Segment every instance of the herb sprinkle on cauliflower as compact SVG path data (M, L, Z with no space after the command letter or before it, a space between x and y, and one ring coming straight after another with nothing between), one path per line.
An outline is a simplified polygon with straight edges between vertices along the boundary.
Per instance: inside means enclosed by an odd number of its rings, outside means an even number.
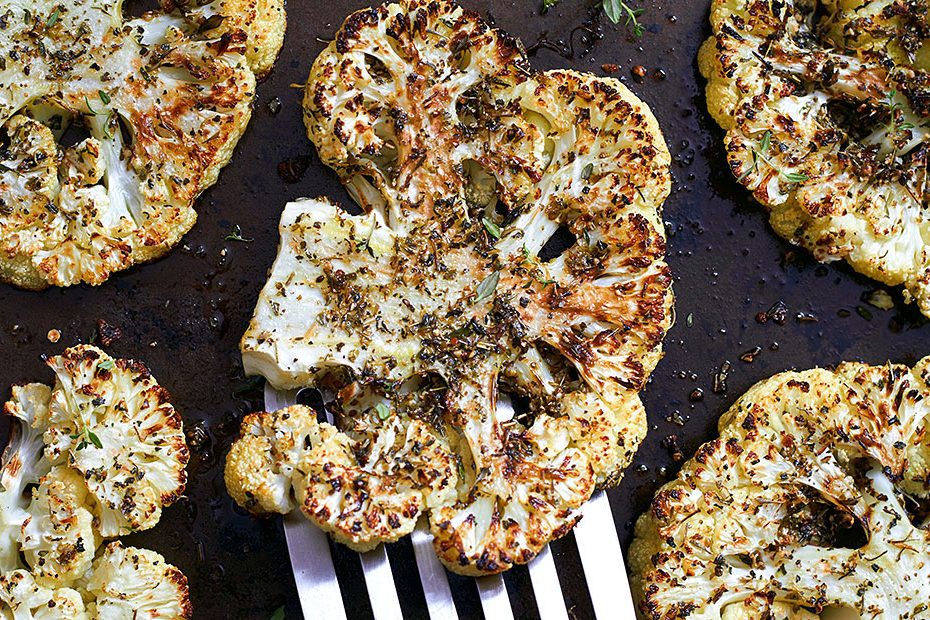
M0 617L88 619L107 618L187 619L192 617L186 577L155 552L124 546L117 540L100 549L104 540L155 526L163 508L174 502L185 489L188 454L180 418L168 401L168 396L140 362L112 358L94 346L80 345L46 361L58 378L53 388L39 383L13 387L11 399L2 410L13 418L10 437L0 464Z
M474 575L497 573L534 558L549 541L568 532L595 488L617 484L647 430L639 392L661 356L661 342L672 320L672 294L660 209L670 190L669 154L652 112L618 81L570 71L534 72L517 41L449 1L405 0L353 13L314 64L304 93L305 124L323 162L335 169L364 213L355 215L324 199L291 202L282 215L279 253L242 343L244 367L281 390L314 386L322 391L335 425L318 422L314 411L301 407L246 417L227 460L226 485L238 503L254 513L287 512L294 505L336 539L362 551L410 532L422 515L429 519L438 556L451 571ZM555 235L571 241L556 257L546 247Z
M906 299L916 301L922 312L930 317L930 266L927 167L930 145L930 25L927 0L807 1L713 0L710 18L714 35L700 49L699 65L708 82L707 97L710 113L726 131L725 150L733 174L769 211L771 224L780 236L809 250L820 261L846 260L855 270L890 285L904 285Z

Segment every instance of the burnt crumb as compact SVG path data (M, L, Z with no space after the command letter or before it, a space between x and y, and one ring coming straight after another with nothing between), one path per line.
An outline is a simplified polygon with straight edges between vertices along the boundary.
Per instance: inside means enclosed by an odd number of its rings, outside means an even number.
M755 359L762 351L761 347L757 346L745 352L740 356L740 360L746 363L753 363Z
M704 396L704 391L700 388L695 388L689 395L689 400L692 402L698 402L703 400Z
M666 449L674 462L680 462L685 458L679 446L677 434L668 434L661 442L662 447Z
M770 307L768 311L758 313L756 316L756 321L760 324L765 324L770 320L779 325L783 325L787 322L788 309L787 305L782 301L778 301Z
M726 393L728 388L727 383L728 376L732 366L729 361L724 361L719 370L714 376L712 390L716 394L722 394Z
M610 63L601 64L601 68L604 73L610 75L616 74L620 69L619 65Z
M109 323L101 318L97 320L96 340L105 347L109 347L115 342L122 338L122 332L120 328Z

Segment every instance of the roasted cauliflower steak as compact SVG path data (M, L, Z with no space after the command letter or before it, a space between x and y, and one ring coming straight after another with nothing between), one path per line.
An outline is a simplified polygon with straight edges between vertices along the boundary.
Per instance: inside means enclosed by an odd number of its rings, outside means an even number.
M46 360L58 379L53 387L38 383L16 386L2 411L12 417L11 434L0 467L0 618L141 618L178 619L191 617L186 578L157 553L112 542L100 549L104 540L155 526L163 508L176 500L185 489L188 453L179 416L168 401L167 392L157 384L143 364L132 360L115 359L95 347L81 344Z
M239 504L256 513L286 512L293 502L338 540L363 550L408 533L423 513L429 519L438 556L452 571L473 575L496 573L532 559L551 540L568 532L595 488L616 484L645 434L647 421L638 394L661 355L661 341L672 320L672 294L660 208L670 189L669 155L656 121L648 108L618 81L568 71L534 72L517 42L451 2L410 0L353 13L312 67L304 102L306 126L322 160L336 170L363 212L355 215L325 199L294 201L282 213L280 250L241 345L246 372L262 375L277 389L318 388L325 394L334 427L306 410L296 431L277 412L247 417L227 463L226 484ZM551 251L553 237L561 238L564 252Z
M284 23L283 0L217 0L194 7L165 0L163 10L134 18L123 16L123 2L115 0L27 0L0 8L0 234L0 279L27 289L102 283L113 273L159 257L174 247L195 222L194 199L217 179L249 121L255 88L255 72L267 71L282 42ZM73 143L82 128L87 137Z
M846 362L833 371L784 372L754 386L719 420L719 437L701 447L675 478L656 494L650 510L639 519L629 556L635 593L645 618L826 618L842 609L852 617L887 618L929 618L930 612L923 590L930 579L930 531L921 507L930 497L930 437L926 431L930 410L929 357L911 369L900 365L873 366Z
M764 0L714 0L710 14L714 34L702 47L698 64L708 80L707 96L710 113L726 131L725 146L732 174L769 210L771 225L780 236L809 250L819 261L845 260L856 270L889 285L903 285L907 301L916 301L922 312L930 317L930 224L925 217L929 194L926 185L930 116L930 31L927 0L842 0L769 2Z

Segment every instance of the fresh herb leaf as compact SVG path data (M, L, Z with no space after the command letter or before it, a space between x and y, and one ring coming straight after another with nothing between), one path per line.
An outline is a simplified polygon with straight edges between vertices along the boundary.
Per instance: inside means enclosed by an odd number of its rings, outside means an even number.
M107 93L102 90L98 90L98 96L101 101L104 105L109 105L111 101L110 97Z
M269 620L286 620L285 611L284 605L275 610Z
M645 31L643 26L639 23L638 19L644 12L644 8L632 8L623 0L602 0L602 6L607 16L613 23L617 24L625 18L624 24L629 27L636 38L641 38Z
M243 242L247 244L255 240L251 238L247 238L243 237L241 233L241 229L239 225L234 225L231 230L229 234L225 238L225 240L230 241Z
M46 27L51 28L58 20L60 16L60 9L56 7L54 11L51 13L46 22Z
M480 303L494 296L500 277L500 272L495 271L484 279L478 286L476 290L476 296L473 303L476 304Z
M766 155L771 147L772 133L770 130L766 130L763 135L758 147L751 147L752 165L741 175L737 178L737 182L741 182L751 174L758 172L760 160L778 173L780 177L791 183L802 183L809 180L809 176L805 174L792 172L787 173L777 167Z
M99 114L92 106L87 96L85 95L84 97L86 106L90 114L94 115L95 116Z
M111 358L98 363L98 368L109 371L114 368L114 362Z
M103 447L102 443L97 435L88 429L86 432L88 438L93 445L99 449L102 449Z
M500 239L502 235L502 231L500 227L488 218L483 216L482 223L485 229L489 235L495 239Z
M589 180L593 172L594 167L594 163L588 163L582 170L581 178L585 181Z
M385 420L391 416L391 410L383 403L378 403L376 406L376 410L379 420Z

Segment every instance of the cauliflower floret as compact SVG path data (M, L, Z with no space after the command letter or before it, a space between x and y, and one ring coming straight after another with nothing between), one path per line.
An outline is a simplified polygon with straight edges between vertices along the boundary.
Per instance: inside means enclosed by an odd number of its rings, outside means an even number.
M240 436L233 444L227 456L224 475L228 492L239 505L255 514L283 514L289 512L295 507L291 482L296 467L305 453L320 441L320 431L315 412L306 407L296 406L274 412L248 415L242 420Z
M4 413L16 419L10 424L10 436L2 456L2 468L0 472L0 551L0 574L21 567L19 541L23 524L29 518L27 489L30 485L35 484L49 471L49 465L43 454L42 434L48 419L48 406L51 399L51 389L47 386L38 383L12 387L12 398L4 406Z
M95 617L101 620L180 620L192 618L193 613L189 598L187 579L177 568L165 561L164 557L153 551L124 546L118 541L108 544L102 554L94 561L92 571L86 583L86 591L94 600L88 605Z
M645 617L653 618L829 617L829 609L849 609L858 617L893 618L927 618L928 609L921 589L930 579L930 535L915 503L930 496L926 465L930 450L926 442L930 392L922 377L930 360L925 359L915 371L892 365L841 364L836 371L817 370L782 373L751 388L720 420L720 437L702 446L679 474L656 494L651 510L640 518L630 553L634 589Z
M295 472L294 484L297 500L304 514L340 542L358 551L370 550L382 542L393 542L410 533L424 510L454 501L457 479L456 466L457 460L447 444L419 420L406 420L395 414L359 442L328 424L320 425L319 442L304 454Z
M708 81L707 95L710 112L726 131L725 145L732 172L770 212L771 224L779 235L810 250L820 261L844 259L860 272L891 285L905 284L907 298L915 299L924 313L930 315L930 251L926 250L928 193L924 191L930 98L928 5L925 0L892 0L801 2L762 2L755 0L715 0L710 13L714 34L701 49L699 64Z
M38 584L31 574L23 570L16 570L0 576L0 616L17 620L90 620L92 616L85 609L84 601L78 591L68 588L47 588Z
M95 502L95 514L100 521L99 532L105 539L153 527L160 519L162 507L173 503L183 491L186 483L186 466L189 457L180 417L168 400L168 392L158 384L143 364L132 360L114 359L95 347L81 344L47 360L57 377L49 408L49 428L45 431L46 456L52 464L66 464L81 473Z
M241 345L246 372L264 375L276 388L327 387L338 372L333 402L340 427L303 455L298 468L307 479L291 481L305 512L338 539L363 549L411 530L420 511L427 510L440 558L453 570L467 574L498 572L532 559L547 542L567 532L597 485L616 484L646 432L645 413L637 395L661 356L661 341L671 321L672 293L659 208L670 191L669 155L654 117L619 81L570 72L532 73L517 43L450 2L408 0L352 14L312 68L304 99L306 126L324 161L338 171L365 213L353 216L324 199L289 203L282 214L280 251ZM359 459L359 446L394 446L420 477L446 471L446 447L417 461L403 448L397 426L445 438L457 461L455 494L443 491L424 503L390 467L399 458ZM408 398L409 382L429 380L440 402L427 407ZM539 256L560 229L575 239L559 257ZM508 415L499 406L513 394L529 402L528 410ZM229 487L241 496L242 474ZM262 456L262 472L277 470Z
M114 272L163 255L192 227L197 217L192 207L195 198L215 181L248 123L255 89L255 70L267 71L281 44L284 24L283 0L217 0L189 11L185 8L125 20L120 0L72 0L62 3L45 0L31 0L26 7L6 16L0 55L7 60L0 78L0 144L10 144L0 152L0 279L31 289L80 283L101 284ZM70 148L56 144L69 124L83 124L92 137Z
M83 575L90 567L94 557L99 537L94 529L94 518L88 507L88 492L83 479L77 471L60 466L54 468L40 480L40 484L32 493L32 501L27 510L29 517L23 522L20 544L24 556L37 582L47 586L69 585Z

